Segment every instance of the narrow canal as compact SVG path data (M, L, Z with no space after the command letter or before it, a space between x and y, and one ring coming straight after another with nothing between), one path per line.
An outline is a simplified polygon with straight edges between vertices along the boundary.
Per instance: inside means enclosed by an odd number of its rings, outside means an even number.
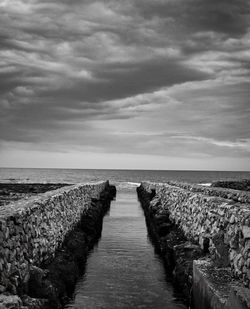
M155 254L154 249L147 235L147 230L143 211L137 199L136 187L118 188L116 200L112 202L110 211L104 218L102 234L101 238L97 246L93 250L90 255L87 262L85 274L77 284L73 301L65 308L70 309L117 308L121 309L126 308L148 308L153 309L162 308L174 309L187 308L173 298L173 289L170 283L167 283L163 265L159 257Z

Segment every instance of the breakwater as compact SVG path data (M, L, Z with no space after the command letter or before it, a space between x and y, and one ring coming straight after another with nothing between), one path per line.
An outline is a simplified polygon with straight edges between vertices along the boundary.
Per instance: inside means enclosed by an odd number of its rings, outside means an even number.
M108 182L101 182L88 184L79 184L62 188L37 195L26 200L22 199L6 205L0 208L0 293L0 306L6 306L6 308L21 308L24 304L28 308L37 308L47 304L49 308L61 306L63 302L59 299L67 296L71 291L67 291L68 287L75 281L74 275L67 285L68 277L64 275L65 279L62 288L59 281L63 282L63 272L56 265L70 264L74 274L78 273L75 261L80 253L75 249L81 245L87 250L100 233L102 217L112 197L115 193L115 188L110 186ZM39 286L39 280L46 284L43 290ZM66 255L71 253L74 255Z
M23 198L27 199L40 193L46 193L44 192L55 190L66 186L71 184L63 183L10 183L0 183L0 207Z
M163 184L144 182L138 189L138 195L147 214L149 224L168 266L173 269L174 279L183 291L189 303L198 308L234 308L229 305L234 302L236 295L241 295L239 303L246 305L249 299L243 295L250 295L250 217L249 192L219 188L210 188L197 185L173 182ZM229 294L230 288L233 291Z
M211 186L213 187L217 187L233 189L237 190L250 191L250 179L243 179L245 180L237 181L217 181L212 183Z

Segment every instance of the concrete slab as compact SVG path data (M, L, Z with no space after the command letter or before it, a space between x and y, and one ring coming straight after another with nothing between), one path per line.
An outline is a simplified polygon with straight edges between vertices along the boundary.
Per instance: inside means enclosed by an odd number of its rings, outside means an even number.
M193 301L195 309L250 309L250 289L243 287L241 282L236 280L231 277L231 268L219 268L215 267L211 260L207 259L202 260L195 260L193 263Z

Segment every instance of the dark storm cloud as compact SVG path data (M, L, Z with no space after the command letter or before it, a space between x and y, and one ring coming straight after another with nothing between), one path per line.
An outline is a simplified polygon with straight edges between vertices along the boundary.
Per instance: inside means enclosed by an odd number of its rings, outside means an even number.
M142 5L136 1L135 3L144 16L148 18L155 16L165 19L170 16L175 22L188 27L190 31L212 31L224 33L230 36L241 35L247 32L249 26L250 4L248 0L179 0L175 1L171 0L165 1L158 0L154 1L145 1L145 5Z
M149 93L158 89L164 86L171 86L175 84L190 81L207 79L209 75L181 64L176 61L172 61L158 58L145 61L129 63L115 63L103 65L101 64L93 69L94 80L75 81L77 82L69 88L61 89L54 91L44 92L44 95L61 97L88 101L89 102L97 102L109 100L120 99L143 93Z
M16 79L17 71L16 73L14 68L14 72L6 72L0 73L0 95L6 93L10 91L14 88L18 86L21 83Z
M163 155L167 152L173 155L185 149L186 153L221 154L228 148L233 156L249 153L249 142L248 107L250 70L250 36L249 32L250 4L248 0L192 0L92 1L88 0L60 1L13 0L0 2L0 109L1 115L0 140L42 144L49 141L93 147L97 144L104 151L158 154ZM126 128L131 128L133 134L114 133L122 132ZM153 135L142 133L149 129ZM157 130L164 133L153 134ZM141 130L142 134L134 134Z

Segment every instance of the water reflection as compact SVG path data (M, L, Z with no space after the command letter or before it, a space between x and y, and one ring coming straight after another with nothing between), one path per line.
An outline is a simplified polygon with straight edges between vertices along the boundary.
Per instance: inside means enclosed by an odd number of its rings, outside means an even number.
M85 308L153 308L151 309L164 308L174 309L181 308L187 308L182 304L174 301L172 285L166 282L164 267L159 257L155 252L147 236L147 231L143 212L137 200L135 188L128 190L118 191L116 200L112 202L111 208L109 213L104 219L102 236L98 244L88 258L85 276L77 283L74 300L66 308L76 309Z

